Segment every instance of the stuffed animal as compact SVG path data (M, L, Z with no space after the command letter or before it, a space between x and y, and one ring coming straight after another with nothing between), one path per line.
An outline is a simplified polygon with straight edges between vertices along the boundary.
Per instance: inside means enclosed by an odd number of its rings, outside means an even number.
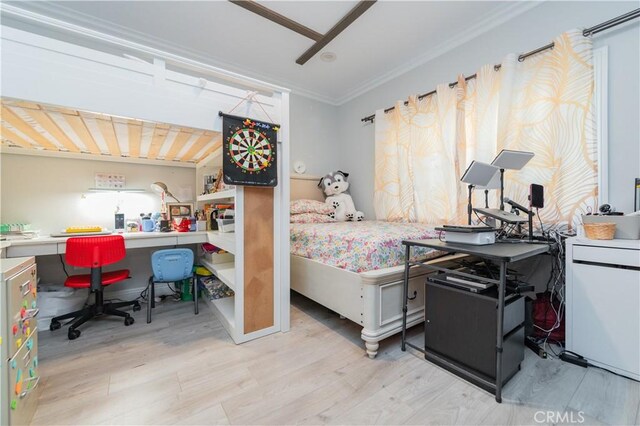
M329 215L338 221L363 221L364 215L361 211L357 211L354 204L351 196L348 192L349 184L347 181L349 174L341 171L337 171L328 174L319 181L318 187L322 189L326 196L325 202L336 210Z

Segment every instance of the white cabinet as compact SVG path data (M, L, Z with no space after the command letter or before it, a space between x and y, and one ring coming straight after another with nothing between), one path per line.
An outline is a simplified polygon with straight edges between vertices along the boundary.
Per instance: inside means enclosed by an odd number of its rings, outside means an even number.
M0 425L16 425L29 424L37 406L40 380L38 364L37 323L35 317L38 311L36 304L37 275L34 256L0 260L0 385Z
M571 238L566 241L566 300L567 350L580 354L592 363L636 380L640 380L640 240L613 240L605 241Z

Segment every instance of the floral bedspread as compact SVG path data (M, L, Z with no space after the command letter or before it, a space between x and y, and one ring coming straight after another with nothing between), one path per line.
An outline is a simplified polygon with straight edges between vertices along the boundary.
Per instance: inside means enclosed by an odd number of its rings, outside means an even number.
M316 260L322 263L355 272L363 272L400 265L404 262L404 254L405 248L402 244L402 240L438 238L438 232L431 227L423 224L374 221L357 222L317 223L298 224L292 223L290 235L292 254ZM426 248L412 248L413 260L438 256L440 252Z

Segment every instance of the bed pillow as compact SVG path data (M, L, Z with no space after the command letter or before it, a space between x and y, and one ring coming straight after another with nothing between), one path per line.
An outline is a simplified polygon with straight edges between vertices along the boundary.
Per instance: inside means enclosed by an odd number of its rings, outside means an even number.
M326 223L335 222L335 219L330 217L326 214L316 213L311 213L307 212L307 213L292 214L290 217L290 223Z
M313 213L328 215L336 210L331 206L323 202L315 200L299 199L301 200L295 200L291 202L290 214Z

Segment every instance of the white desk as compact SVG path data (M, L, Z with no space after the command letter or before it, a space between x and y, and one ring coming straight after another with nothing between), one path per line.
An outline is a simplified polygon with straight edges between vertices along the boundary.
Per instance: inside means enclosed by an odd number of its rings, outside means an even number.
M6 248L10 246L11 245L10 242L6 241L0 241L0 258L2 258L6 257L5 252L6 252Z
M198 231L194 232L168 232L164 233L156 232L145 232L114 234L115 235L123 235L126 249L169 246L202 243L208 242L208 235L206 231ZM30 239L5 241L10 245L4 248L7 257L18 257L63 254L66 252L66 242L69 237L53 237L47 236Z

